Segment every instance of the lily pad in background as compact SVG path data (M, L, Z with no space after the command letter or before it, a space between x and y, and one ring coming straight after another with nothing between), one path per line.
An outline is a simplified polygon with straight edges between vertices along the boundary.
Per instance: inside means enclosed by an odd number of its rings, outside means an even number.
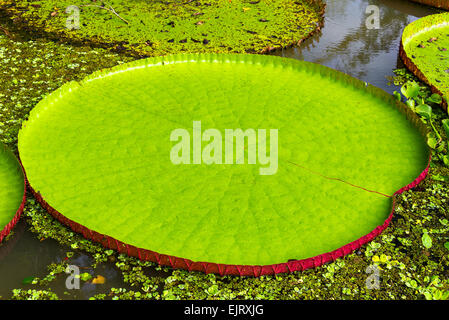
M0 243L8 235L19 219L24 207L25 199L25 188L23 172L17 159L7 147L0 143Z
M426 132L419 118L404 105L379 89L326 67L291 59L259 55L191 54L157 57L138 61L93 74L81 82L68 83L41 101L32 111L19 134L19 152L29 182L37 198L51 214L85 236L113 249L173 267L227 274L257 275L306 269L340 257L370 240L385 228L391 219L392 199L387 196L416 185L427 174L429 152L423 136ZM223 133L226 129L278 129L278 167L274 175L260 175L261 164L235 164L235 153L232 164L174 164L169 157L175 142L169 140L174 129L185 129L193 138L193 121L201 121L202 130L214 128ZM225 146L224 135L218 140ZM244 159L248 156L247 144Z
M409 24L404 30L401 43L400 55L406 66L420 79L430 85L433 92L445 97L449 96L449 13L444 13L424 17ZM447 107L447 101L442 101L445 110ZM436 96L432 100L441 101Z
M243 0L185 1L136 1L112 0L105 2L87 0L79 1L66 0L31 2L26 0L0 0L0 9L6 12L16 24L59 39L96 45L111 47L121 51L127 50L134 54L148 56L185 52L250 52L257 53L296 44L320 29L322 25L325 6L323 0L282 0L260 1ZM79 29L72 29L74 16L79 14ZM70 28L66 28L68 19Z

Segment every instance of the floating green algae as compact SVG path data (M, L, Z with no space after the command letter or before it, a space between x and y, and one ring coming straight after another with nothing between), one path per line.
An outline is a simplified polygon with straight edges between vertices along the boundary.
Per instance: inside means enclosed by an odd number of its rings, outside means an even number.
M0 143L0 243L4 235L2 231L13 219L17 212L23 200L24 192L24 177L20 166L17 160L10 150L8 150L4 144Z
M105 49L72 46L43 39L35 39L27 41L20 39L10 39L4 34L0 33L0 76L2 83L0 87L0 140L15 152L17 148L17 135L21 126L21 122L26 118L28 113L45 95L59 87L66 82L72 80L79 80L97 70L114 66L124 62L133 61L132 57L112 53Z
M107 2L104 8L98 7L99 3L92 1L80 1L75 3L70 0L63 0L47 2L35 1L7 1L1 0L0 9L5 10L17 24L57 37L79 42L86 42L109 46L122 50L128 50L138 54L151 56L179 52L260 52L292 45L305 38L318 29L323 20L324 6L320 0L288 0L252 1L244 0L186 1L133 1L115 0ZM65 27L67 19L71 20L72 11L65 9L76 4L80 11L79 29L70 30Z
M274 57L246 55L179 55L139 61L91 76L80 83L72 83L55 92L38 104L19 133L19 150L30 184L49 204L67 218L98 232L138 247L193 260L232 264L269 264L310 257L336 249L367 234L383 222L391 211L391 199L310 172L316 172L390 195L415 179L426 166L428 153L423 137L396 107L393 99L379 90L327 68L309 63ZM274 175L259 175L259 166L247 164L221 165L217 164L177 165L170 161L171 143L169 138L174 129L184 128L192 133L192 121L201 120L203 128L232 129L279 129L279 169Z
M449 95L449 13L426 16L412 23L405 28L402 38L402 45L403 51L401 55L405 61L406 65L420 78L436 89L436 91L444 96Z

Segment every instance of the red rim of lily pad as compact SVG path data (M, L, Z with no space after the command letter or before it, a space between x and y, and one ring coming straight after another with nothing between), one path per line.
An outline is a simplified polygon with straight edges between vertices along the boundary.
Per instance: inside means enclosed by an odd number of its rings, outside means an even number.
M26 201L27 182L25 172L22 165L19 160L20 165L24 178L24 191L22 199L22 201L13 218L0 232L0 243L2 243L3 239L10 234L10 233L19 220L24 209Z
M430 167L431 159L429 155L429 160L426 168L413 182L395 192L392 198L392 208L388 217L383 224L378 226L366 235L333 251L321 254L310 258L269 265L241 265L223 264L207 262L195 262L191 260L174 256L162 254L157 252L129 245L111 237L94 231L80 224L69 219L50 206L43 198L40 194L33 189L27 181L27 183L31 191L39 203L55 218L64 224L70 227L73 231L81 234L86 238L99 243L106 248L115 250L144 261L150 261L160 265L184 270L218 274L222 276L227 275L252 276L256 277L281 273L289 273L297 271L302 271L311 268L317 267L335 260L353 252L372 240L384 231L389 225L393 217L396 205L396 196L415 187L426 178Z

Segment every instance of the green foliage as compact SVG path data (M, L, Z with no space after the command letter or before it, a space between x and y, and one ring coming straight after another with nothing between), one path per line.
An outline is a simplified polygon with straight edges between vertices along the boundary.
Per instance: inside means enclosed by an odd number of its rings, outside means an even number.
M404 30L402 38L403 47L407 56L417 68L425 77L427 82L439 90L445 96L449 91L449 71L446 59L449 48L449 27L447 23L449 20L449 15L446 11L445 13L427 16L417 20L408 25ZM435 95L429 97L429 101L439 104L443 99Z
M395 70L395 74L400 74L402 78L397 80L396 84L402 84L401 91L406 100L406 105L420 116L422 117L423 122L428 123L433 132L427 135L427 145L434 150L438 159L447 167L449 167L449 156L447 152L447 143L449 135L449 119L446 119L447 115L442 112L439 106L443 99L437 94L432 94L428 87L423 84L419 84L413 76L406 76L407 72L403 69ZM446 140L441 134L441 129L442 127L446 135ZM400 100L402 99L397 97L398 93L393 95Z
M16 214L23 200L24 190L24 177L18 161L14 155L4 144L0 142L0 232L2 232L5 226L9 224ZM2 240L0 237L0 243Z
M443 99L439 94L433 93L435 94L433 94L428 98L427 99L428 102L433 103L438 105L442 103Z
M416 77L405 68L399 68L394 70L393 69L394 76L386 76L387 80L388 80L387 84L390 85L394 84L396 86L400 86L406 83L407 82L417 82L418 80ZM400 98L400 93L399 96Z
M37 290L31 289L27 290L19 289L14 289L13 292L13 296L12 294L11 300L57 300L59 299L57 295L53 292L50 290Z
M32 277L27 277L22 280L22 284L32 284L35 278L36 277L34 277L30 276Z
M82 281L88 281L92 279L92 275L90 273L84 272L86 273L81 273L79 276Z
M129 51L137 55L153 56L183 52L260 52L268 49L285 47L295 44L317 30L321 22L324 9L321 1L293 0L250 1L246 0L184 1L141 1L111 0L102 8L100 3L86 0L75 2L70 0L42 1L36 6L25 0L1 0L0 7L16 21L19 20L23 26L46 33L50 36L72 41L108 46L121 51ZM66 7L77 4L81 10L80 15L82 21L78 30L66 29L66 22L70 14L65 12ZM108 9L112 8L115 14Z
M92 268L106 262L115 264L129 288L118 288L94 295L93 299L226 299L447 299L449 294L449 283L447 271L449 267L449 245L448 241L449 227L447 205L449 201L449 171L437 157L431 167L429 177L416 189L397 196L397 205L391 226L378 237L354 253L321 267L291 274L256 278L222 277L159 267L152 263L140 261L104 248L83 238L53 219L32 198L28 199L24 216L30 229L38 239L54 239L67 248L67 261L49 267L47 281L32 283L33 290L15 289L12 293L15 299L35 299L58 298L49 288L55 284L68 263L81 252L93 258ZM31 108L47 93L52 91L68 80L79 79L95 70L125 61L130 58L102 50L71 47L43 40L22 42L12 41L0 33L0 66L2 81L0 88L0 139L14 149L18 129ZM366 288L366 267L376 263L380 268L381 290L370 290ZM440 121L446 116L436 108L431 112L435 126L444 135ZM432 248L423 248L422 237L424 228L432 239ZM413 79L410 73L404 72L403 78Z
M446 137L449 137L449 119L444 119L443 121L442 119L442 124L446 134Z
M416 107L415 111L421 116L428 120L431 120L432 110L432 109L429 105L425 104L420 104L420 105Z
M422 236L422 242L424 246L424 247L428 249L432 247L432 240L428 233L426 229L423 229L424 232Z

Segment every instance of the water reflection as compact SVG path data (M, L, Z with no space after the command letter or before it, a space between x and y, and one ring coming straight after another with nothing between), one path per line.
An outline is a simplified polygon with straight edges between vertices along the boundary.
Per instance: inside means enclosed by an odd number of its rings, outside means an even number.
M379 87L391 93L398 88L387 86L386 76L392 74L392 69L396 68L398 61L398 53L401 34L406 25L423 16L438 12L433 8L424 6L405 0L327 0L325 24L320 33L303 42L300 48L291 48L278 51L273 54L319 63L346 73ZM365 22L369 16L365 9L370 5L377 5L380 9L380 29L367 29Z
M64 248L55 241L50 240L46 240L42 242L37 239L35 235L25 229L28 228L25 221L21 219L14 229L14 233L9 240L0 245L0 296L8 299L11 295L11 288L26 287L21 285L24 278L31 277L38 277L45 276L46 269L41 267L60 260L65 256Z
M66 252L73 251L68 247L60 245L57 241L50 239L40 241L34 234L27 230L28 226L22 218L14 229L14 233L8 241L4 242L0 245L0 298L7 299L11 298L13 288L32 289L43 289L34 285L22 283L25 278L34 277L44 278L47 274L46 266L52 263L58 263L66 258ZM51 289L62 299L88 299L89 297L98 293L107 293L113 287L124 287L130 289L124 282L120 273L113 263L104 263L100 265L95 269L91 268L94 258L81 253L79 253L69 260L69 263L79 267L81 273L87 272L94 276L101 275L106 278L106 284L98 285L82 282L79 290L67 290L65 283L67 275L63 273L57 277L57 280L51 283Z

